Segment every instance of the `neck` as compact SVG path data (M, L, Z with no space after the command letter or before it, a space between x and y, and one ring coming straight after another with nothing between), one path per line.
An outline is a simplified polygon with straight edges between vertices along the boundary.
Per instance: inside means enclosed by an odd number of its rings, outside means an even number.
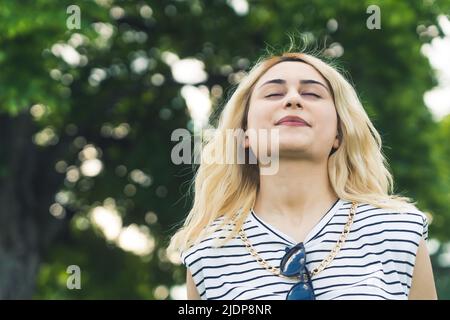
M254 207L255 212L262 217L285 218L291 221L302 221L304 216L321 215L337 201L338 197L331 186L328 175L327 162L313 162L309 160L289 159L280 159L278 173L274 175L260 175L260 186Z

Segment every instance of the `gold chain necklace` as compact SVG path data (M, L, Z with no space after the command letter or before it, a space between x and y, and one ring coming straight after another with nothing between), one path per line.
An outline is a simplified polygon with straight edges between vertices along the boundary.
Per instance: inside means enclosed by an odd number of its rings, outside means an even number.
M349 212L348 219L343 231L340 236L334 248L330 252L317 267L313 269L309 276L313 277L325 269L333 260L339 252L341 248L344 244L350 231L356 211L357 203L352 201L352 205ZM245 244L251 255L256 259L259 264L272 273L278 276L289 279L298 278L296 277L288 277L281 274L279 267L271 266L266 260L262 258L250 242L247 237L245 231L241 228L239 234L242 240Z

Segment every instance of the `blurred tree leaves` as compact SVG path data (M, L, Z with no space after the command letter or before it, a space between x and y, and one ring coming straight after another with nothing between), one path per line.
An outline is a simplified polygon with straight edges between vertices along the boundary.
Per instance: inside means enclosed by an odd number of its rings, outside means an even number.
M35 134L46 128L53 130L58 142L45 146L33 145L37 161L31 162L37 173L21 182L32 184L41 214L33 221L41 232L56 219L57 227L50 240L39 245L40 270L37 279L36 298L124 298L151 299L168 297L171 286L184 283L184 268L170 264L164 250L169 236L189 210L188 182L192 175L191 166L174 166L170 159L170 134L174 129L188 127L190 119L180 91L183 85L175 81L164 54L171 51L181 58L194 57L203 61L209 78L199 84L210 88L219 84L224 89L223 100L233 83L233 74L245 69L263 52L266 45L286 45L288 32L304 32L329 49L328 54L339 56L340 64L347 69L367 111L382 135L386 154L396 178L396 190L417 199L420 209L432 213L431 237L449 241L450 212L448 159L449 117L436 124L423 101L423 93L432 88L436 81L427 60L420 52L420 46L433 38L417 31L419 26L436 24L436 16L449 11L449 1L417 1L409 3L391 0L351 2L343 0L330 1L249 1L249 12L241 14L225 1L76 1L81 10L81 30L67 30L67 7L74 2L37 0L32 2L3 2L0 10L0 112L12 122L20 115L32 119L26 138L32 140ZM119 248L94 227L89 215L90 209L104 204L105 199L114 199L124 227L132 224L147 225L155 243L155 249L148 256L140 257ZM78 170L83 163L81 155L88 145L94 147L103 165L101 173L93 177L82 175L71 182L65 171ZM67 265L78 264L82 272L82 290L66 290ZM366 8L374 3L381 8L381 30L368 30ZM48 208L60 192L67 195L63 214L58 220L49 215ZM151 184L143 185L132 179L133 170L139 170L151 179ZM2 176L10 173L8 156L3 153L0 164ZM148 65L140 71L132 66L138 58L144 58ZM54 173L58 163L61 168L54 183L48 184L50 172ZM150 224L147 218L150 211L156 213ZM44 196L37 192L39 188L48 189ZM218 108L223 101L218 98L213 107ZM445 270L436 277L445 277Z

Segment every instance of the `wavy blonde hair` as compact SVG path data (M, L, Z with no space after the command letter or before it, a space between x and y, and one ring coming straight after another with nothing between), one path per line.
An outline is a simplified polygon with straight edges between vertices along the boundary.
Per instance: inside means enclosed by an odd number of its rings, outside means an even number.
M416 207L410 198L393 195L393 179L382 151L382 140L365 111L353 87L331 63L327 63L314 55L298 52L286 52L282 54L260 58L251 69L242 79L221 113L215 135L203 144L202 155L214 157L213 152L219 152L224 159L227 149L224 147L217 150L216 145L226 146L223 140L227 129L246 129L249 100L255 84L265 72L273 66L284 61L301 61L313 67L326 79L332 90L334 102L338 117L338 132L341 142L339 148L331 152L328 161L328 174L332 187L339 198L360 203L367 203L380 208L387 208L403 212ZM168 253L181 252L196 244L206 236L229 223L234 226L219 246L224 244L230 239L235 236L245 221L255 201L259 185L259 166L246 162L246 164L231 164L201 163L194 177L194 199L193 206L183 224L172 237L168 249ZM212 223L219 217L224 218L218 223Z

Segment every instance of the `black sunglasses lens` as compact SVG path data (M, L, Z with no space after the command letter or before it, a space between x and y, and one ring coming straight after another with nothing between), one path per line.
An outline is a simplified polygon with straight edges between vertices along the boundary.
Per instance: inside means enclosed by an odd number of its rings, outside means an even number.
M307 282L306 282L302 280L298 283L294 285L288 293L287 296L287 300L315 300L315 297L313 288L310 280L309 278Z
M290 277L299 275L305 266L305 251L304 247L302 243L300 243L288 250L280 263L280 270L283 275Z

